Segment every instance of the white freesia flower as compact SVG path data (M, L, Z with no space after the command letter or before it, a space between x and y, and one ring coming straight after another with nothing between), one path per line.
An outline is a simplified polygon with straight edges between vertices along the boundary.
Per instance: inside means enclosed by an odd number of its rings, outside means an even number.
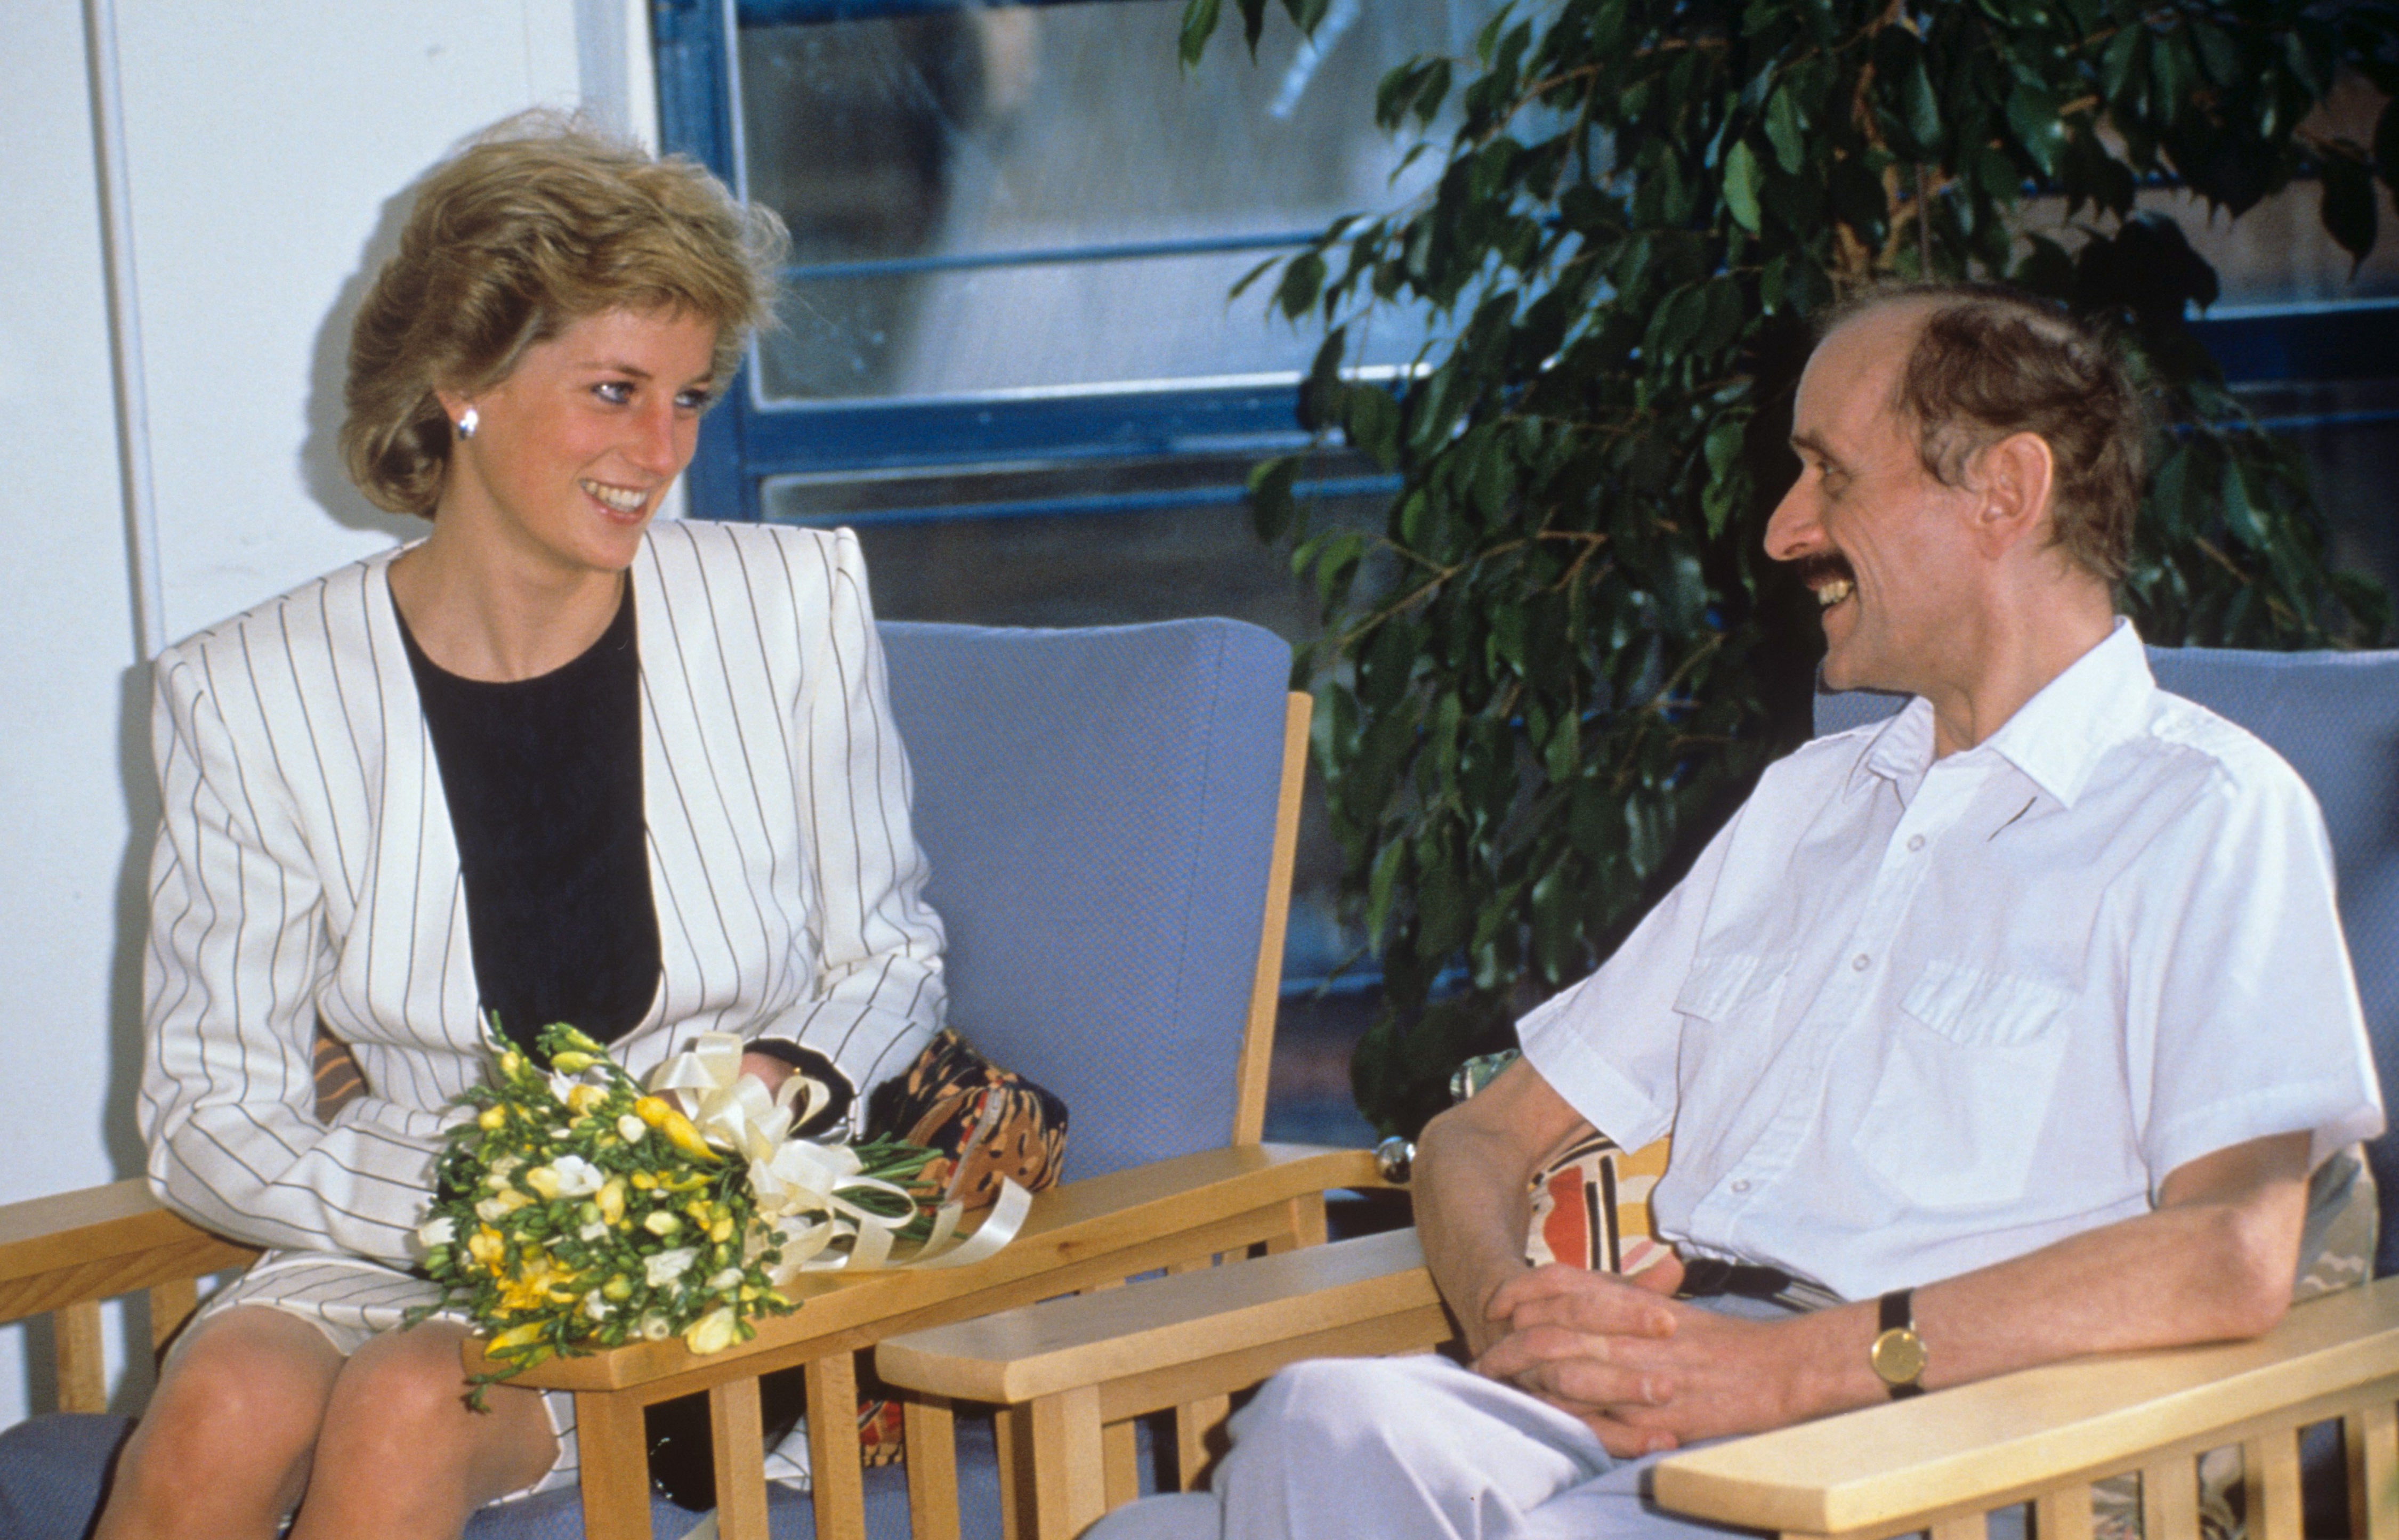
M707 1287L712 1291L723 1292L739 1289L744 1277L739 1268L729 1267L722 1270L708 1280Z
M419 1242L427 1249L453 1244L455 1239L455 1223L450 1216L439 1216L428 1221L418 1228L416 1233Z
M698 1256L698 1249L685 1247L653 1253L644 1260L645 1280L650 1288L661 1288L675 1281L689 1268Z
M644 1314L640 1319L638 1327L640 1335L645 1340L661 1341L673 1334L670 1321L658 1312L653 1311Z
M581 1226L577 1232L577 1237L587 1242L595 1242L607 1236L610 1232L610 1226L603 1221L595 1220Z
M629 1144L641 1142L647 1131L646 1126L634 1114L629 1113L619 1116L617 1126L619 1136Z
M565 1198L581 1198L597 1193L605 1182L605 1175L602 1170L578 1155L568 1154L558 1156L551 1164L551 1169L556 1174L558 1185L557 1196Z
M583 1301L583 1311L593 1321L602 1321L613 1313L615 1306L607 1302L599 1290L595 1289L587 1293Z

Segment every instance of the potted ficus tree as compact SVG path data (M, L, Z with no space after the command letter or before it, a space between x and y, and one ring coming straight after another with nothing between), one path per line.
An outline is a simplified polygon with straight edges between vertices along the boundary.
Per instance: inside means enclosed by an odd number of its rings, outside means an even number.
M1522 1007L1593 966L1687 862L1769 757L1805 735L1819 637L1809 599L1759 551L1763 521L1797 467L1782 441L1812 312L1881 277L2004 277L2114 325L2155 405L2162 433L2122 605L2153 642L2284 648L2372 644L2390 617L2379 585L2333 568L2302 459L2246 414L2185 318L2216 298L2216 275L2171 223L2135 209L2142 180L2171 177L2233 219L2297 179L2314 179L2330 234L2361 259L2377 239L2374 180L2399 182L2399 108L2383 109L2371 145L2317 131L2310 118L2345 70L2399 94L2399 6L2083 0L1553 0L1501 9L1465 59L1416 59L1383 77L1374 110L1389 131L1446 131L1439 180L1408 207L1349 218L1259 273L1283 314L1325 334L1301 398L1304 426L1341 437L1403 479L1380 534L1317 527L1291 494L1297 456L1266 462L1251 477L1258 533L1285 541L1322 601L1323 633L1299 665L1320 699L1318 750L1348 880L1385 979L1385 1009L1352 1060L1359 1105L1385 1132L1415 1132L1463 1057L1504 1045ZM1357 383L1343 371L1359 320L1389 304L1428 308L1447 323L1403 386ZM1186 0L1181 47L1194 67L1229 9L1256 46L1268 0ZM2065 236L2024 236L2021 208L2037 195L2062 195L2073 222ZM1326 0L1281 0L1303 31L1321 20ZM1376 547L1389 580L1360 585L1361 561Z

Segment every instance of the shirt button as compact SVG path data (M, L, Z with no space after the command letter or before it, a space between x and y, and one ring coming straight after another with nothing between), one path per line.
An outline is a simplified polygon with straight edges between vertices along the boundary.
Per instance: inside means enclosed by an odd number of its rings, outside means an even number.
M1751 1184L1747 1179L1736 1179L1729 1183L1730 1190L1737 1194L1745 1194L1750 1188Z
M1853 958L1851 964L1853 970L1863 972L1869 968L1871 965L1871 959L1869 955L1861 952Z
M1907 849L1912 852L1920 851L1925 844L1925 838L1920 833L1910 837L1907 843Z

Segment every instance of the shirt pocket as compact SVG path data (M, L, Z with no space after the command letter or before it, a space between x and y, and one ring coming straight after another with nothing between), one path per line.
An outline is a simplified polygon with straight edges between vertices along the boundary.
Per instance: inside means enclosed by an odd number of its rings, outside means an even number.
M2026 1193L2040 1133L2051 1111L2068 1034L2058 1022L2071 994L2039 979L1937 961L1930 964L1904 997L1885 1033L1879 1077L1855 1136L1857 1155L1882 1182L1918 1207L1947 1211L2013 1204Z

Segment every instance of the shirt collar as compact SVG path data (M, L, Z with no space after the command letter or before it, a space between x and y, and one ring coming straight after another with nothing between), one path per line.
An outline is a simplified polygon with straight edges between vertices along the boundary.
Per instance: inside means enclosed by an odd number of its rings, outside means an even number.
M2070 808L2106 751L2142 731L2146 706L2157 688L2142 644L2130 621L2118 616L2109 634L2026 702L2000 728L1969 753L1991 752L2006 760L2060 804ZM1933 711L1930 702L1918 696L1875 735L1858 768L1895 783L1905 795L1931 767L1933 744Z

